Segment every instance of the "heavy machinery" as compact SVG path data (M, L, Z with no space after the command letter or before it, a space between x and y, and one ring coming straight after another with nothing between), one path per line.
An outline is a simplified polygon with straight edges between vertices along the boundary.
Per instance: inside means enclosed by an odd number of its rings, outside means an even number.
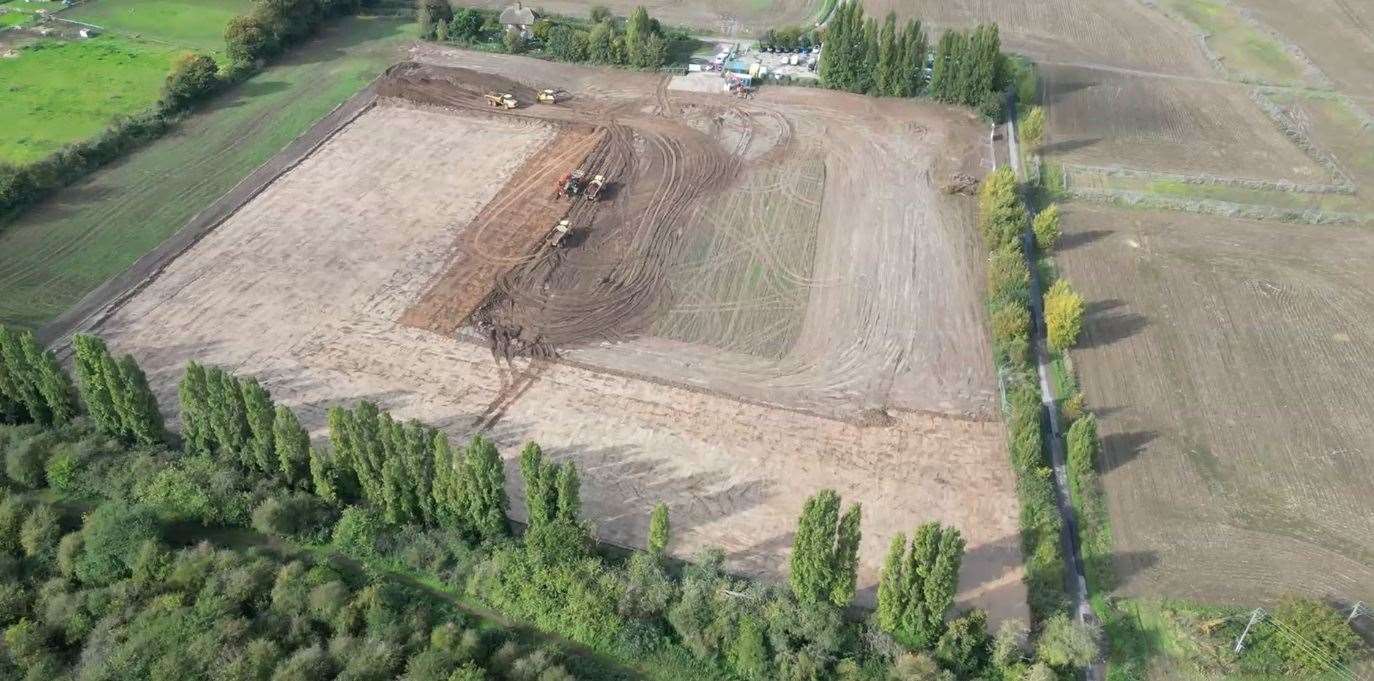
M570 221L567 219L562 219L555 227L547 243L550 248L557 248L570 231Z
M586 188L587 184L584 170L578 169L565 174L557 183L555 193L555 198L564 196L571 197L582 194Z
M590 202L596 201L605 184L605 179L603 175L598 174L586 185L584 192L585 199Z
M503 93L489 92L485 94L485 98L489 106L498 108L515 109L518 105L518 101L511 93Z
M543 89L537 94L537 98L540 103L547 104L555 104L557 101L557 91L550 89Z

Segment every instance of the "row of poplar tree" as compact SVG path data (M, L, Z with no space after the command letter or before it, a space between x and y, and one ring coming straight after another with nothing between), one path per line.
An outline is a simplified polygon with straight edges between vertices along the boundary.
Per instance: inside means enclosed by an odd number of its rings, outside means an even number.
M479 435L455 449L443 432L414 420L400 421L368 401L350 409L338 405L328 410L329 448L315 447L292 409L276 403L259 381L190 362L178 387L183 451L190 455L207 455L310 492L335 505L365 502L393 525L415 524L451 528L484 540L509 534L503 461L493 442ZM884 630L913 647L928 648L943 634L945 616L953 603L964 543L958 531L931 523L918 528L909 544L904 536L895 537L882 573L878 594L878 623ZM790 586L801 603L846 606L855 594L862 508L856 503L841 514L841 498L831 489L807 499L799 520L790 566ZM130 355L116 359L100 338L82 335L74 339L74 362L85 410L96 429L136 445L153 446L169 440L157 403L142 370ZM0 328L0 404L6 421L66 425L81 411L72 384L53 352L43 349L31 333ZM530 531L557 527L586 532L580 524L580 478L574 463L549 461L536 443L528 443L519 455ZM653 511L650 551L662 554L667 544L667 509L661 505Z
M931 522L918 527L909 543L901 533L893 539L881 573L877 597L877 623L881 629L903 643L917 649L930 649L946 631L945 618L954 601L965 544L959 531ZM841 499L834 490L824 490L805 501L795 536L789 569L789 582L798 600L804 603L827 602L840 607L848 605L855 592L861 531L861 505L853 504L841 515Z
M970 32L947 30L935 45L931 46L921 22L913 19L899 29L894 12L889 14L881 23L874 17L865 17L862 3L849 2L836 7L827 27L819 66L820 80L829 87L871 95L907 97L925 94L941 102L976 107L991 115L1000 111L1001 91L1006 87L1010 74L1007 58L1001 53L999 29L996 24L980 25Z

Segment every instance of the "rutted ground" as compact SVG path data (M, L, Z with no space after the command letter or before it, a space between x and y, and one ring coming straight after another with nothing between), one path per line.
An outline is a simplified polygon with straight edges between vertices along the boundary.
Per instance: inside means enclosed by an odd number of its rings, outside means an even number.
M529 159L543 155L561 122L531 117L528 107L505 115L382 105L364 114L208 236L97 328L117 349L138 354L170 411L180 368L191 358L257 376L320 434L326 406L363 398L442 427L458 438L486 429L511 457L522 440L537 439L558 458L572 458L583 471L585 507L603 539L624 544L642 544L650 507L662 499L674 509L675 551L683 556L707 545L723 545L736 569L778 577L785 569L793 524L806 495L830 486L866 507L860 583L861 600L872 603L878 567L890 536L932 518L956 525L969 540L960 599L988 608L995 618L1025 615L1014 492L1000 423L891 409L882 427L870 427L624 375L585 363L521 359L497 364L484 346L397 323L405 311L454 260L465 228ZM887 335L903 327L963 344L953 355L912 357L910 372L967 371L969 384L990 392L987 351L976 305L961 309L969 321L948 323L946 306L976 299L977 261L964 260L967 208L933 190L967 158L925 158L927 173L867 175L827 150L826 192L816 269L834 271L844 259L877 257L852 245L894 214L926 227L918 242L953 259L956 269L937 270L917 250L895 251L873 271L902 282L914 267L944 286L875 284L868 305L836 323ZM737 102L723 96L686 98L658 89L659 78L463 52L443 52L473 69L523 74L528 87L564 86L573 92L564 114L600 107L624 120L634 151L642 129L672 139L711 138L675 121L690 106L733 109ZM860 112L829 125L873 125L951 141L960 155L980 141L964 137L965 114L907 103L874 102L816 90L762 95L757 104L803 119L866 102ZM681 189L631 186L628 181L592 222L645 214L691 230L696 209L673 215L662 212L652 197ZM844 197L859 182L870 186L871 216L839 224ZM767 162L738 143L720 148L728 178L735 154ZM893 303L910 298L936 301L925 308ZM842 227L857 233L846 240L823 236ZM951 222L918 217L927 206ZM808 294L830 305L824 289ZM936 383L931 394L957 394ZM581 245L565 252L572 262Z

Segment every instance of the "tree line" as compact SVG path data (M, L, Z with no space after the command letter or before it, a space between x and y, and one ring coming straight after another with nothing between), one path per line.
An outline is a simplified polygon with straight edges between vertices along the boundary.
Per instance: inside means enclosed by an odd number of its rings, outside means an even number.
M504 51L511 53L535 52L566 62L613 65L655 70L667 63L672 41L690 39L685 33L668 31L642 7L636 7L626 19L617 18L605 7L592 7L587 21L563 17L542 17L533 24L528 35L515 27L501 27L497 13L473 8L464 8L455 12L445 0L417 0L418 33L422 39L471 45L480 44L499 44Z
M889 13L880 23L876 18L866 17L861 3L843 3L835 9L826 29L819 67L820 80L829 87L871 95L905 97L926 95L942 102L974 107L990 117L999 117L1002 109L1002 93L1010 83L1014 69L1000 48L1000 35L996 24L981 25L969 32L949 30L942 34L939 41L931 46L920 20L912 20L898 28L895 13Z
M77 335L73 347L80 401L53 354L36 349L31 334L3 332L4 349L29 347L28 353L3 352L26 359L18 372L30 387L46 380L65 389L64 422L16 409L6 412L8 421L85 428L128 452L137 460L152 458L165 462L120 464L90 456L24 447L6 453L7 469L30 488L46 482L62 490L129 500L167 521L252 525L261 531L291 537L326 537L334 547L373 560L393 552L381 549L394 533L439 533L456 538L486 555L471 572L466 590L500 610L603 648L622 651L643 627L661 628L709 661L748 678L808 678L835 673L860 652L847 647L842 609L854 597L862 514L857 504L842 513L840 496L828 489L807 500L800 515L788 589L740 581L735 587L756 595L758 601L726 604L717 593L686 596L707 584L730 584L717 556L705 556L694 575L678 582L667 570L666 554L671 542L668 507L655 506L644 550L618 573L596 554L592 529L581 516L580 476L573 462L552 462L536 443L527 443L518 456L528 525L517 541L506 518L509 507L502 457L490 440L475 435L464 448L454 448L442 432L415 421L402 421L366 402L328 410L328 446L313 446L296 416L256 380L192 362L179 382L180 450L168 449L175 438L165 430L154 393L132 356L115 357L98 337ZM921 600L929 638L917 656L938 668L934 652L941 638L974 636L967 625L950 634L942 627L957 584L958 558L946 552L929 564L915 554L903 563L924 576L924 590L950 594L948 599ZM103 581L127 577L139 542L122 541L85 572ZM892 598L910 599L909 578L885 573L880 608ZM949 650L983 646L989 635L981 630L973 644L945 644ZM28 394L3 383L7 406ZM884 635L900 636L902 629L883 627ZM47 369L32 369L31 354ZM7 361L4 377L15 374ZM87 418L77 417L81 402Z

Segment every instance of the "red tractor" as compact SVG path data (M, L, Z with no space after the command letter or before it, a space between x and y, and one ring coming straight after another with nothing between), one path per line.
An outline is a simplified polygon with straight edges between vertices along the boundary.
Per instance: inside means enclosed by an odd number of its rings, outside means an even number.
M558 180L555 190L555 197L560 198L565 196L570 198L581 194L586 190L585 172L579 169L568 173Z

